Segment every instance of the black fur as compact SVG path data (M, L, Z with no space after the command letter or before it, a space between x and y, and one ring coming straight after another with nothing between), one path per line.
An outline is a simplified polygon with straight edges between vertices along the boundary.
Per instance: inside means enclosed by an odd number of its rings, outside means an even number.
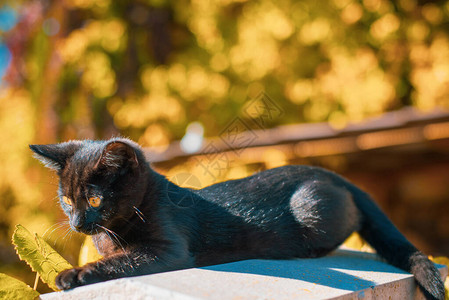
M60 179L59 193L63 210L69 217L73 229L86 234L91 234L98 250L105 257L100 261L61 272L55 281L59 289L69 289L79 286L112 279L222 263L253 258L282 259L300 257L304 258L324 256L342 243L352 232L357 231L391 264L414 274L418 284L428 299L444 299L444 287L436 267L402 235L381 211L368 195L338 175L320 168L305 166L287 166L265 171L243 179L227 181L198 190L182 188L172 183L150 168L139 146L126 139L117 138L106 141L75 141L53 145L30 145L36 157L58 172ZM103 203L98 207L89 206L87 199L94 196L101 197ZM63 195L73 200L72 207L62 201Z

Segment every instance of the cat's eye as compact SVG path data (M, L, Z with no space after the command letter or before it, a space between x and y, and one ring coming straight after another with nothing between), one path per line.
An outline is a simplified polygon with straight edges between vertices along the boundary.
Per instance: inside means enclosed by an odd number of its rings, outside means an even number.
M72 206L72 202L71 199L65 196L62 196L62 198L63 202L67 204L68 205Z
M95 208L100 206L101 202L101 198L97 196L93 197L91 197L88 199L90 206Z

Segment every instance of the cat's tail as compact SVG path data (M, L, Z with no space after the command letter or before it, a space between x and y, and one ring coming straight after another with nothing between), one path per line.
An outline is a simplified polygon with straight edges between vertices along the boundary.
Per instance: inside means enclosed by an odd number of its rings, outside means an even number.
M438 270L432 262L421 252L414 247L399 231L374 202L368 194L351 185L350 189L354 197L354 201L362 216L360 234L377 252L382 257L389 263L408 272L413 274L420 288L427 299L444 299L445 295L444 285Z

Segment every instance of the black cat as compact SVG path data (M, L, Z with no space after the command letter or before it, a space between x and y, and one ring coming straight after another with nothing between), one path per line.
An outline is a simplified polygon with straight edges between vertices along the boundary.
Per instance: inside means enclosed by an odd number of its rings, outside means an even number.
M51 145L30 145L36 157L49 167L56 170L60 178L59 193L62 208L69 217L71 227L76 231L91 235L98 250L105 257L99 261L61 272L56 279L57 286L63 290L116 278L148 274L255 258L278 259L319 257L327 254L343 242L352 232L357 231L389 263L413 274L418 284L428 299L444 299L444 285L434 264L405 238L381 211L368 195L338 175L320 168L305 166L287 166L265 171L243 179L227 181L198 190L182 188L170 182L164 177L151 169L140 147L132 141L120 137L105 141L74 141Z

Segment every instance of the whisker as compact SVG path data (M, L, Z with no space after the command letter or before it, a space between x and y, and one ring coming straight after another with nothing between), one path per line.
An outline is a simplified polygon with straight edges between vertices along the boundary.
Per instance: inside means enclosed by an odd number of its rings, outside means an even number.
M42 235L42 237L44 237L45 238L47 233L50 229L55 228L50 232L50 236L54 231L55 230L62 227L62 225L59 221L58 223L56 223L50 226Z
M133 206L133 207L135 211L135 212L144 223L146 223L146 219L144 214L135 206Z
M118 234L111 230L101 225L97 224L97 226L105 230L113 235L117 240L119 243L119 239L120 239L127 244L126 240L119 236Z
M62 238L67 235L67 233L71 230L69 226L68 228L65 229L63 234L59 235L54 241L53 245L56 246L57 243L60 238Z
M69 233L70 235L73 231L70 227L67 232L63 238L63 240L67 238L68 235L69 237Z
M123 246L120 242L114 234L113 236L112 232L111 232L107 230L108 231L105 231L111 241L115 244L114 240L118 243L122 250L125 255L128 259L130 262L130 259L126 253L126 252ZM112 235L111 237L111 233Z
M46 238L50 238L51 236L56 230L60 229L65 226L68 225L69 222L68 221L64 221L62 222L58 222L54 224L47 229L42 236L42 237ZM48 231L51 230L50 232ZM47 235L48 233L48 237Z
M114 243L114 240L111 238L114 237L116 241L122 250L123 252L130 262L131 262L131 260L128 256L122 244L119 239L119 238L121 239L127 244L126 240L125 240L118 235L118 234L111 230L101 225L97 224L97 226L105 230L106 233L113 243Z
M97 225L96 223L97 227L95 227L95 234L97 235L99 233L98 228L98 223ZM96 263L97 267L99 267L99 260L97 260ZM96 246L95 247L96 249Z
M67 241L70 240L66 238L69 237L69 239L74 232L69 226L69 230L68 231L63 238L64 242L62 250L63 249L64 251L66 244L67 246Z

